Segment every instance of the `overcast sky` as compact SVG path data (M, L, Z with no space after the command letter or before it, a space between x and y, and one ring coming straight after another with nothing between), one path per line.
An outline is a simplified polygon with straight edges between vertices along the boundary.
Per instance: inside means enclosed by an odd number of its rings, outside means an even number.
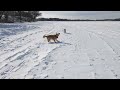
M60 18L75 19L109 19L120 18L120 11L39 11L42 13L42 17L49 18Z

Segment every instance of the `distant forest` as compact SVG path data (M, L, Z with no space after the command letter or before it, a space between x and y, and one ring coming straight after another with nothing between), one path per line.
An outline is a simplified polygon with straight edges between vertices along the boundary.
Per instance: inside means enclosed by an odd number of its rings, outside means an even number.
M120 21L120 18L114 19L103 19L97 20L85 19L66 19L54 18L38 18L37 21Z
M0 11L0 22L3 23L8 23L21 22L31 22L36 21L36 17L41 15L42 14L38 11Z

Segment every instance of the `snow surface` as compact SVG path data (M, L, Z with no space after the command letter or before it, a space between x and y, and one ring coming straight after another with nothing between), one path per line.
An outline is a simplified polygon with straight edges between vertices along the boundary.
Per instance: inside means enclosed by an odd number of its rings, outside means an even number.
M42 22L25 23L7 24L9 23L0 24L0 79L120 79L120 22L110 22L106 21L92 22L58 22L54 22L40 21ZM57 43L48 43L46 39L42 38L44 34L52 34L57 32L61 33L59 38L57 39L61 42ZM67 31L67 33L62 32L65 28Z

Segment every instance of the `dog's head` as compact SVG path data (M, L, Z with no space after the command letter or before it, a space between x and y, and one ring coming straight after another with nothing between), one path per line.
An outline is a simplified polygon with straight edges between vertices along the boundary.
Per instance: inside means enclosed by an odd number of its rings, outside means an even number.
M56 33L56 37L59 38L57 37L61 34L60 33Z
M61 33L56 33L57 36L61 35L59 34Z

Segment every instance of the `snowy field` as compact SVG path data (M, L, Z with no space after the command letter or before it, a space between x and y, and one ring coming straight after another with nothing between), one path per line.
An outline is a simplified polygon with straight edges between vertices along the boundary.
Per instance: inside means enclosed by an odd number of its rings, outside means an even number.
M120 22L110 22L106 21L92 22L84 22L52 22L43 21L39 22L28 23L4 24L0 24L0 79L120 79ZM61 42L57 43L48 43L45 37L44 39L43 36L45 34L50 34L57 33L55 32L61 33L59 38L57 39ZM65 27L68 33L64 33L63 30Z

